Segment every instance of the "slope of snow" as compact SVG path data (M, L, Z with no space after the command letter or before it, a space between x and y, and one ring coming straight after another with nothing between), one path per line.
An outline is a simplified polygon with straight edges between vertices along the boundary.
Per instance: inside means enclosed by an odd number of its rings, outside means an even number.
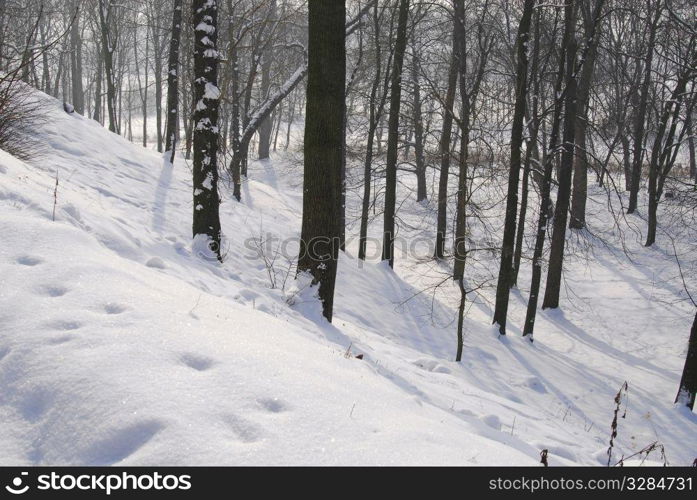
M0 151L0 333L0 464L482 464L535 465L543 448L549 449L551 464L605 464L614 396L624 379L631 385L627 416L620 424L616 456L628 455L657 440L664 444L670 464L691 464L697 444L695 417L672 406L691 318L684 308L655 302L646 269L603 251L593 263L571 265L567 277L576 296L573 307L540 315L535 345L521 339L517 331L527 294L514 292L510 336L500 340L489 326L490 312L484 293L469 308L463 363L454 363L453 288L434 296L418 292L440 271L405 256L394 272L380 263L358 263L352 243L340 262L334 324L326 324L309 287L293 278L292 257L297 249L302 204L300 166L290 158L252 163L240 205L223 190L224 265L201 257L191 246L191 166L179 158L173 169L163 164L161 156L132 144L77 115L64 113L59 103L42 95L48 120L36 133L46 145L43 155L28 165ZM402 217L428 218L429 208L406 200ZM680 292L663 287L660 291L672 297ZM52 219L57 176L56 221Z

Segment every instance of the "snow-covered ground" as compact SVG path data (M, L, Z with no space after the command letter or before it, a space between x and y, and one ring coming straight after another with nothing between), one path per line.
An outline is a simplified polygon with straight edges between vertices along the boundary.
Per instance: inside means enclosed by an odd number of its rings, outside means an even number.
M223 187L222 224L226 236L224 265L204 260L191 251L191 166L179 159L172 170L158 154L111 134L89 119L64 113L60 103L44 96L47 120L35 134L46 145L42 156L28 165L0 151L0 433L0 465L40 464L393 464L536 465L541 449L548 449L550 465L605 465L615 394L626 379L630 398L623 405L614 457L627 456L658 440L670 465L691 465L697 450L697 418L672 404L683 362L691 316L674 281L676 266L664 248L645 250L631 241L633 261L629 261L607 229L589 252L584 241L576 242L577 257L569 259L562 310L539 313L534 345L518 336L527 297L528 270L520 274L521 291L513 291L509 335L500 339L490 325L491 291L484 290L469 303L463 363L455 363L454 288L447 285L420 294L446 271L413 256L398 256L395 272L378 262L358 263L354 240L340 260L334 324L325 323L308 287L295 281L291 261L276 253L283 241L289 258L297 246L301 218L301 167L291 156L251 163L241 205ZM432 227L433 208L406 199L399 210L405 227ZM592 215L602 221L606 207L590 204ZM648 460L661 462L656 452Z

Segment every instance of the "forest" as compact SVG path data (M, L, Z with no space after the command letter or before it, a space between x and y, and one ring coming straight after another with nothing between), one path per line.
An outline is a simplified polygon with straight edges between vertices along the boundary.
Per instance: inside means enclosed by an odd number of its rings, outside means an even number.
M564 464L622 465L635 460L690 466L695 455L697 364L697 6L693 0L152 0L1 0L0 5L0 149L8 155L0 157L0 207L8 225L2 288L20 290L27 278L9 264L36 257L13 255L39 247L57 258L52 272L27 263L40 279L55 278L56 298L77 275L106 289L124 290L149 279L130 264L163 277L157 292L138 291L114 310L140 316L114 325L112 353L139 341L119 340L118 331L159 332L144 351L168 344L167 327L196 337L207 321L206 355L186 353L176 358L195 372L210 372L244 352L259 363L256 369L236 367L230 376L243 380L259 369L275 372L264 345L235 353L237 336L224 341L226 361L215 361L217 338L242 328L246 340L271 330L285 358L311 359L318 338L371 373L452 417L471 421L477 439L521 439L502 455L483 443L482 464L560 461ZM122 426L126 449L112 443L106 456L87 446L82 456L64 452L58 442L26 460L22 445L7 444L9 462L86 464L197 463L197 458L141 453L171 427L156 417L143 423ZM0 393L0 412L26 412L13 428L57 425L51 411L55 396L23 404L19 371L12 368L18 331L37 332L37 345L46 346L28 308L0 304L0 385L21 400L8 411ZM259 422L247 414L226 420L240 442L265 442ZM517 408L489 408L480 415L468 392L510 396ZM555 425L574 428L565 442L525 412L543 407ZM250 463L323 463L315 452L285 460L262 451ZM366 456L354 451L336 457L336 463L387 463L387 455ZM59 318L61 330L102 332L86 319ZM634 405L645 420L624 433L618 415ZM294 347L280 323L267 324L256 315L280 317L308 347ZM79 303L35 307L61 315L72 307L90 309L91 297ZM88 266L104 251L104 277ZM196 289L160 303L159 294L178 293L179 286ZM286 411L284 405L262 398L269 413ZM199 459L207 464L229 462L215 454ZM350 419L362 413L348 394ZM101 369L87 360L82 377ZM175 333L177 349L194 349ZM438 463L437 455L424 454L423 462ZM323 386L319 372L307 383ZM43 357L18 362L39 366ZM578 451L564 449L580 438ZM444 455L450 465L461 458Z

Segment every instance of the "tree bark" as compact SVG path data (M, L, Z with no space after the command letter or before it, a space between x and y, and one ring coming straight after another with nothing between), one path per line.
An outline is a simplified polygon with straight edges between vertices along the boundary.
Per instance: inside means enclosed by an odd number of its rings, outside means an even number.
M540 186L540 206L535 244L533 256L531 284L523 332L523 336L528 338L532 343L542 274L542 261L547 229L547 223L553 212L551 197L551 185L554 166L554 155L557 145L561 122L561 112L565 96L562 90L565 74L565 65L567 40L570 35L569 24L565 22L565 27L559 60L559 64L554 91L555 97L551 131L549 137L549 145L544 156L544 171Z
M649 27L649 37L645 64L644 69L644 76L640 92L639 106L635 118L636 121L634 133L634 148L629 201L627 212L629 214L634 213L637 207L638 199L638 194L641 178L642 162L644 151L644 133L651 79L652 64L657 30L662 11L662 1L658 1L656 7L653 20ZM647 5L650 6L651 2L647 0Z
M688 343L688 349L681 379L675 402L681 405L686 406L693 411L697 392L697 313L693 322Z
M160 17L162 13L160 9L160 5L152 4L152 17L149 21L153 41L155 98L156 139L157 151L162 153L164 144L162 120L163 116L162 107L163 94L162 74L164 55L164 45L166 42L162 34L162 29L160 25Z
M167 97L167 111L166 145L165 152L170 164L174 163L177 140L178 140L179 124L179 95L178 91L179 73L179 50L181 35L182 9L182 0L174 0L172 29L169 52L167 82L168 86Z
M217 158L218 146L218 112L220 92L217 86L218 65L217 36L217 19L218 15L217 0L193 0L194 51L194 96L196 104L193 115L194 125L193 142L193 239L204 237L210 251L215 254L218 260L222 260L220 248L221 234L219 207Z
M677 153L677 148L680 142L675 140L675 134L679 118L680 108L685 95L687 84L694 73L694 69L697 65L697 54L686 61L669 99L665 102L664 109L660 118L653 145L649 169L648 196L649 200L648 213L648 228L645 246L651 246L656 241L657 219L657 210L666 176L670 173L675 159L673 152ZM690 54L695 48L696 35L687 46Z
M386 166L386 179L382 260L387 260L390 267L394 268L394 248L395 224L397 163L399 128L399 119L401 99L401 82L407 35L407 26L409 7L409 0L400 0L398 22L391 79L391 88Z
M448 85L444 107L444 115L441 135L439 145L440 167L436 238L435 252L434 257L438 259L443 259L445 255L445 242L447 227L448 180L451 157L451 144L453 117L453 108L455 99L457 80L459 69L459 61L455 41L455 36L453 32L453 45L448 78Z
M98 56L95 78L95 99L94 106L93 119L103 125L102 106L102 58Z
M304 145L303 213L298 272L309 272L314 283L318 285L318 295L322 304L323 314L328 321L332 322L334 293L339 249L340 180L343 151L343 128L345 108L345 20L346 10L344 1L308 0L309 31L308 40L308 72Z
M598 20L605 0L596 0L592 13L589 4L581 3L585 28L585 37L586 51L578 87L577 109L579 112L575 123L577 151L574 157L573 170L573 186L569 229L583 229L586 225L585 214L586 216L588 157L586 150L586 140L588 120L588 109L590 97L590 92L597 53L598 42L600 35L599 24Z
M574 158L575 154L575 130L577 107L577 93L576 60L577 44L574 32L576 5L570 0L566 7L566 21L568 34L566 56L566 86L563 143L563 147L558 178L557 202L555 209L549 262L549 266L542 308L557 308L559 303L568 213L569 208Z
M419 80L419 65L415 42L412 42L411 78L412 82L412 96L413 100L412 113L414 137L415 171L417 179L417 194L416 201L421 202L427 200L426 177L426 168L424 156L424 137L422 115L422 105Z
M75 1L74 8L75 16L73 19L71 27L70 40L71 49L70 54L72 89L72 103L76 112L82 115L85 111L84 94L82 79L82 42L80 34L80 18L78 9Z
M529 135L525 158L521 191L520 211L516 231L515 247L513 261L513 275L511 281L511 287L516 286L522 259L522 249L524 241L525 229L529 195L529 182L531 174L533 158L539 165L539 154L537 144L537 139L540 119L538 115L540 87L539 62L540 36L540 10L538 9L536 14L532 61L530 75L533 81L532 103L526 106Z
M116 36L113 32L111 25L112 24L113 6L112 0L99 0L99 15L101 31L102 50L107 88L107 107L109 122L109 130L115 133L119 133L116 112L116 90L114 72L114 64L113 57L116 44Z
M693 116L694 111L689 110L686 116L686 125L688 137L689 163L689 172L690 178L695 180L697 185L697 172L696 149L695 130L693 126Z
M511 154L504 230L493 323L498 324L500 334L505 336L510 289L513 277L513 256L516 231L516 224L519 182L519 176L521 165L521 150L523 142L523 131L526 103L528 59L527 47L534 4L534 0L525 0L523 11L517 34L517 55L515 101L515 106L511 136Z
M261 91L264 98L268 97L270 85L270 76L273 59L273 48L270 42L264 49L262 57L261 82ZM269 157L272 128L272 121L269 115L261 124L259 128L258 159L265 159ZM276 0L270 0L268 21L272 23L276 15Z
M369 214L371 192L373 148L376 129L378 125L382 111L385 102L386 92L383 92L382 97L378 105L378 91L380 86L382 75L382 55L380 43L380 22L377 2L375 2L373 9L374 46L375 50L375 73L371 88L369 104L369 125L364 163L364 179L362 203L361 218L359 233L359 247L358 256L359 260L365 260L366 254L367 231Z

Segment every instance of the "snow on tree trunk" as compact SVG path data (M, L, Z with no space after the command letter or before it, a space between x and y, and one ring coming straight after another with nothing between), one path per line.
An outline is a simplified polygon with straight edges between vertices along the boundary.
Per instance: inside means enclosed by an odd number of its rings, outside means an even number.
M221 261L220 246L221 231L219 215L218 174L217 167L218 133L218 112L220 92L217 86L218 61L219 57L216 45L217 41L217 0L193 0L193 21L195 41L194 48L194 95L195 103L193 117L194 124L193 141L193 235L195 241L206 240L206 245L217 258Z

